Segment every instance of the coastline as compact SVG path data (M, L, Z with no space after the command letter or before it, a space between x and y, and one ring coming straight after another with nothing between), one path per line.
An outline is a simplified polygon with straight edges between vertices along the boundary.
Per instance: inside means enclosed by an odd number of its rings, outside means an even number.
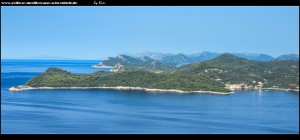
M228 88L233 91L235 90L239 90L243 89L244 90L279 90L288 91L292 91L299 92L299 89L293 89L279 88L234 88L230 87L232 88Z
M261 89L268 90L279 90L290 91L294 91L299 92L299 89L292 89L278 88L263 88Z
M221 94L230 94L234 92L225 92L207 91L186 91L174 89L154 89L138 87L126 87L122 86L110 87L34 87L26 86L20 85L22 86L13 87L9 88L9 91L16 92L16 91L27 90L50 89L105 89L122 90L137 90L149 92L160 92L164 93L167 92L184 93L182 94L191 93L204 93Z
M98 65L94 65L90 67L97 68L101 68L99 69L104 68L114 68L112 66L108 66L104 65L100 66Z

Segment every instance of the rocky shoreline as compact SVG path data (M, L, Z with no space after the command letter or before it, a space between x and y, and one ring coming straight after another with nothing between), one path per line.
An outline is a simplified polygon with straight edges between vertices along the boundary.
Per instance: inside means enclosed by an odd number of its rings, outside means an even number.
M122 86L112 87L33 87L22 85L20 86L18 86L12 87L8 90L14 92L18 91L27 90L46 89L106 89L123 90L139 90L149 92L164 92L187 93L204 93L221 94L230 94L234 92L227 92L229 93L224 92L206 91L185 91L173 89L154 89L138 87L126 87Z
M230 87L232 88L228 88L233 91L236 90L243 90L241 89L246 90L279 90L288 91L292 91L299 92L299 89L293 89L279 88L248 88L250 87L244 88L234 88Z
M244 89L247 90L279 90L290 91L294 91L299 92L299 89L293 89L275 88L258 88L230 88L231 92L226 93L226 92L207 91L187 91L172 89L154 89L138 87L126 87L122 86L112 87L32 87L24 85L20 85L22 86L16 86L9 88L9 91L15 92L25 90L36 90L41 89L39 90L46 89L104 89L123 90L139 90L149 92L163 92L188 93L203 93L222 94L230 94L234 92L232 91Z

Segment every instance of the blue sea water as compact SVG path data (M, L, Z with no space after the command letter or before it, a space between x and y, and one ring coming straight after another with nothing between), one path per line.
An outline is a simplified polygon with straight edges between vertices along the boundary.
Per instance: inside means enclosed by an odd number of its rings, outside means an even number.
M98 71L90 66L98 63L98 61L67 61L5 60L1 60L1 133L90 133L179 133L195 133L200 134L207 133L211 134L254 133L280 133L299 134L299 92L269 90L255 91L238 91L229 95L201 94L151 93L136 91L96 90L31 90L16 92L9 92L8 90L11 86L24 84L29 79L37 75L45 70L49 67L59 67L75 73L88 73Z

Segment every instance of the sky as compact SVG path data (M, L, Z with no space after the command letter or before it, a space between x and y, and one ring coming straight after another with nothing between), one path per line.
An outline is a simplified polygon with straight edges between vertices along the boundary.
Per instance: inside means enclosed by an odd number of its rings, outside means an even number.
M224 52L239 53L255 53L266 54L276 57L283 54L288 54L292 53L299 54L299 7L295 6L279 7L268 6L250 7L243 6L239 7L203 6L171 6L167 7L163 6L134 6L130 7L126 6L68 7L69 6L55 7L48 6L46 7L14 7L10 6L8 7L1 7L1 59L34 59L53 58L93 60L102 59L122 53L137 52L143 50L154 52L171 53L183 53L190 54L205 51L224 53Z

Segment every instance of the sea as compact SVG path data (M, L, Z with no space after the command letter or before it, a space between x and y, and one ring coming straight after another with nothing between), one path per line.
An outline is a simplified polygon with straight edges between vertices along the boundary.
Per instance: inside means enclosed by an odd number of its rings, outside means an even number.
M97 60L15 60L1 59L1 134L162 134L273 134L299 134L299 92L276 90L240 90L228 95L224 95L204 93L183 94L175 93L149 93L142 91L125 91L92 89L70 90L66 89L60 90L29 90L17 92L11 92L7 89L15 85L21 85L31 78L38 75L50 67L59 67L74 73L91 73L100 70L92 67L91 66L100 62Z

